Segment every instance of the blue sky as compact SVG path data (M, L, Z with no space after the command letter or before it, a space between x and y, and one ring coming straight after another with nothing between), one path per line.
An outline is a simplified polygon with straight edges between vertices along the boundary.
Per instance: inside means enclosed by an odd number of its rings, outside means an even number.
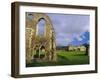
M80 45L86 43L90 42L89 41L90 32L89 30L90 26L89 21L90 23L90 16L88 15L84 15L68 14L55 14L47 13L47 14L50 18L52 22L55 32L56 41L56 45L59 46L75 45ZM45 25L45 21L43 21L41 20L38 25L39 26L41 27L39 29L41 35L43 32L43 28L44 30L43 26Z
M90 19L89 17L91 16L87 15L83 15L69 14L63 15L65 14L47 14L50 18L53 24L56 34L56 44L59 46L74 45L81 45L81 44L89 42L89 35L90 31L89 30L90 26L89 21L90 23Z

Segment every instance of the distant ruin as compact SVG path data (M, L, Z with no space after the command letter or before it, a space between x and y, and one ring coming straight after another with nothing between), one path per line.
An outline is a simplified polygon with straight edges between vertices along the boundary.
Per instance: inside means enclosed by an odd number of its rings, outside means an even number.
M86 47L81 45L79 46L69 46L67 47L67 51L86 51Z

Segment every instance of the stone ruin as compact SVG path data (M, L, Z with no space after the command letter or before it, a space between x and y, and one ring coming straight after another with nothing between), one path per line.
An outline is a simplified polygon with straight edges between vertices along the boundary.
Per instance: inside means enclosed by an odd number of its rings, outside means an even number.
M32 20L28 21L26 17L26 29L25 27L26 31L25 29L26 43L26 63L31 63L33 61L56 61L57 59L56 50L55 35L55 34L52 22L49 17L49 16L44 13L31 13L32 17L33 16ZM41 19L45 20L46 21L45 26L44 26L46 30L45 29L44 35L40 37L41 36L39 36L37 31L38 31L37 25ZM27 16L27 13L26 14ZM44 54L41 54L42 53Z

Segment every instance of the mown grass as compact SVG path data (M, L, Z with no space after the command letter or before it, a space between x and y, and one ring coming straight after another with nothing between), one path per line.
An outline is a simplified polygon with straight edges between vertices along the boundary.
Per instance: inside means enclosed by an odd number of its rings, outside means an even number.
M57 59L63 59L63 62L63 63L68 65L69 63L69 65L80 64L89 64L89 56L85 55L85 52L79 51L68 51L70 52L64 51L57 51L58 56L59 58ZM61 61L62 61L62 60L58 60Z
M89 64L89 56L85 55L85 52L79 51L67 51L61 50L57 50L57 61L55 62L51 61L53 62L48 61L50 62L45 62L47 61L43 62L34 62L30 64L26 64L26 67L32 67L39 66L37 67L42 66L51 66L64 65L78 65L85 64Z

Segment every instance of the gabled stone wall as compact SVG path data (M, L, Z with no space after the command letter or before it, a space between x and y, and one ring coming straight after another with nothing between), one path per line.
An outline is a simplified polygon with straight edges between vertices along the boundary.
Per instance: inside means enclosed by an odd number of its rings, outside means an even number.
M41 47L44 47L44 50L45 54L42 60L40 56L39 56L38 56L37 60L40 61L56 61L57 58L56 53L56 47L55 38L54 34L55 34L53 27L53 25L48 15L47 15L43 13L31 13L31 14L33 17L34 18L30 21L29 22L26 17L26 21L26 33L25 31L26 35L26 62L28 63L34 61L36 59L35 55L38 51L39 53L39 55L40 55L40 51L42 51ZM37 26L38 22L42 19L44 19L46 21L45 28L46 26L45 30L46 28L45 32L46 31L44 35L45 36L39 37L39 35L37 33Z

